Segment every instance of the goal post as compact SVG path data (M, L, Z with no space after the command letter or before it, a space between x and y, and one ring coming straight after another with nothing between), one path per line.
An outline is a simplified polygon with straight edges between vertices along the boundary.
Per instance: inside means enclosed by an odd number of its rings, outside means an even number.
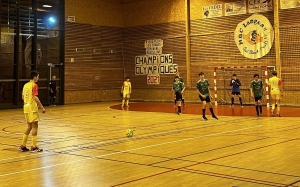
M253 80L253 75L256 73L260 75L260 79L263 79L265 90L265 102L268 108L270 106L269 101L270 99L269 94L268 81L269 77L268 76L271 72L275 70L275 66L236 66L230 67L222 66L220 67L214 67L214 97L215 105L218 105L218 100L221 104L222 101L225 105L227 103L227 99L231 98L231 88L229 85L229 81L232 79L232 74L236 73L242 84L241 89L242 90L246 90L244 95L242 97L244 101L245 104L250 103L254 100L250 98L249 89L251 81ZM223 88L222 86L223 83Z

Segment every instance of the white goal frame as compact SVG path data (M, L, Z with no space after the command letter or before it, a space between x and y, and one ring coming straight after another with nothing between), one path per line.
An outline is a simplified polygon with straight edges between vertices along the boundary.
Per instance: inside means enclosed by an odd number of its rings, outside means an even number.
M269 99L270 98L269 96L268 79L268 68L274 68L276 71L275 66L236 66L228 67L222 66L224 67L214 67L214 89L215 105L218 105L217 85L217 69L238 69L255 68L263 68L264 70L264 74L266 94L265 96L266 98L266 102L268 108L270 106Z

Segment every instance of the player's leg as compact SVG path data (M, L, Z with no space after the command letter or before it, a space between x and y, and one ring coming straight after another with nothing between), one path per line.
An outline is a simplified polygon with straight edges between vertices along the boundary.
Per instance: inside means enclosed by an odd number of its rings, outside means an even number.
M280 94L277 94L276 96L276 100L275 100L277 104L277 116L280 117L281 117L280 112Z
M184 98L183 94L181 94L182 100L182 104L184 104Z
M271 113L274 117L274 112L276 100L275 93L274 95L271 91L271 103L272 101L271 108Z
M55 103L56 95L56 91L54 91L52 97L52 105L55 106L56 106Z
M206 104L207 104L205 100L203 100L202 103L202 117L206 122L207 119L205 115L206 111Z
M212 104L210 100L210 98L206 100L209 106L209 109L212 115L212 119L213 118L217 120L219 119L217 117L214 113L214 112Z
M125 103L127 93L125 92L123 92L122 105L121 106L123 107Z
M235 106L234 105L234 98L235 92L232 92L231 99L231 107Z
M32 129L32 127L31 123L27 123L28 127L27 125L27 128L24 133L22 138L22 142L20 148L19 146L19 151L23 152L28 151L30 150L26 147L26 146L28 138L29 135Z
M241 95L239 91L237 94L238 95L241 107L243 107L243 105Z
M38 121L35 121L31 123L32 125L32 145L30 151L31 152L39 152L43 151L43 149L39 149L37 146L37 139L38 125Z
M182 97L181 93L177 92L174 94L176 95L176 99L178 110L177 114L180 115L181 113L181 109Z
M256 116L259 116L259 112L258 99L260 98L256 97L255 98L255 106L256 112Z
M53 100L53 93L51 91L49 95L50 99L49 97L50 101L49 107L50 106L52 106Z
M129 92L126 96L126 106L129 107L129 100L130 96Z
M259 110L260 114L258 115L262 115L262 107L261 98L260 96L257 102L258 106L259 106Z

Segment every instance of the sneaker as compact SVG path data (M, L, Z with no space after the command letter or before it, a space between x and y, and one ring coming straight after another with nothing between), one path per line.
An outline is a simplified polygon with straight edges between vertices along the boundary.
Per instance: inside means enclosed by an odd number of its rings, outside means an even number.
M124 107L124 105L121 105L121 107Z
M129 105L125 105L128 107L129 107Z
M241 105L241 108L243 108L243 105Z
M181 112L177 112L176 114L181 115L182 113Z
M207 120L206 116L204 116L202 117L204 121L207 121L208 119Z
M212 118L218 120L218 118L214 115L213 114Z
M233 103L232 105L231 103L230 107L234 107Z
M44 150L37 147L31 147L30 152L42 152Z
M277 112L277 117L281 117L282 116L278 113Z
M25 152L26 152L30 150L26 147L21 145L18 149L20 150L18 151Z

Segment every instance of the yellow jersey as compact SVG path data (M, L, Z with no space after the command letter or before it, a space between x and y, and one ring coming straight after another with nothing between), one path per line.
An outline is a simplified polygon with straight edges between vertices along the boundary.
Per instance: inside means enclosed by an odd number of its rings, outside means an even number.
M131 82L129 82L125 81L123 84L123 92L128 93L131 91Z
M269 82L271 94L280 94L280 86L282 86L282 82L281 79L275 76L274 76L270 78L269 77Z
M24 102L24 108L23 106L24 112L25 113L31 113L38 112L38 107L36 101L34 100L34 96L38 95L38 86L33 82L29 82L25 84L23 88L22 94Z

